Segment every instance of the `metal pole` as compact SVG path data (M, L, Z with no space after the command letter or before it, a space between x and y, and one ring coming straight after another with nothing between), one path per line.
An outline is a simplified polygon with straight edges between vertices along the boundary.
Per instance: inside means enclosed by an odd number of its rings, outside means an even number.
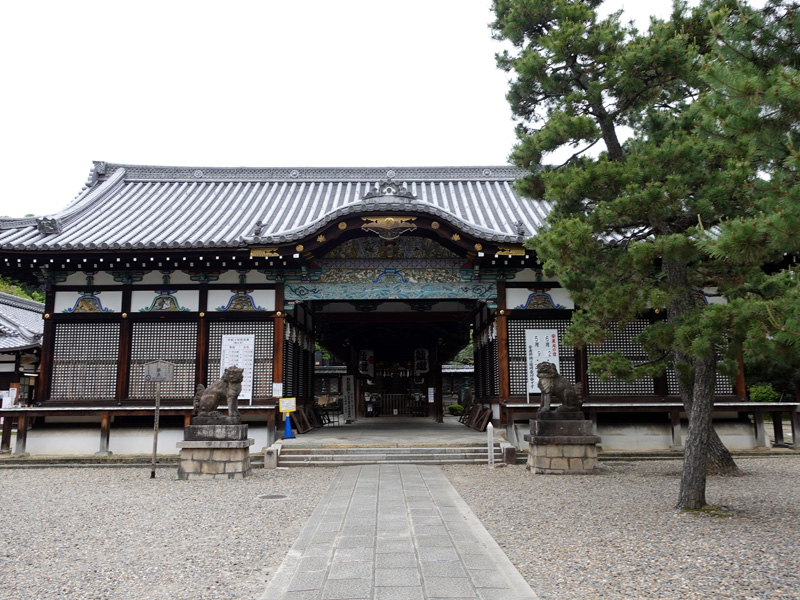
M487 426L487 433L488 455L488 464L491 468L495 466L494 450L493 429L493 425L490 421Z
M155 381L156 389L155 407L154 416L154 428L153 449L152 454L151 479L154 479L156 474L156 462L157 448L159 424L159 413L161 394L161 381Z

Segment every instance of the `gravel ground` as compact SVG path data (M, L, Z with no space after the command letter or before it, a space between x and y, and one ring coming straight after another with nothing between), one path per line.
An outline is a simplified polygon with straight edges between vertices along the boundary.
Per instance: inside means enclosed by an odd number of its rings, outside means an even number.
M2 469L0 473L0 594L2 600L107 599L119 600L242 599L259 597L336 473L336 469L253 470L253 476L243 481L179 481L174 467L158 469L156 479L151 480L149 468ZM261 495L286 495L286 499L259 499Z
M521 466L493 469L482 466L446 466L446 475L543 600L644 599L800 599L800 457L737 460L746 473L745 477L709 479L707 498L723 509L688 515L671 509L678 493L680 461L605 462L598 476L532 476ZM174 468L160 468L154 481L148 468L1 469L0 478L0 595L3 600L58 599L156 600L257 599L335 476L338 469L255 470L246 481L176 481ZM263 499L258 496L279 494L286 499Z
M747 600L800 599L800 456L782 458L740 459L736 463L747 473L742 477L711 477L707 486L707 502L720 506L720 510L690 514L672 510L678 495L681 461L603 462L602 474L594 476L532 476L521 466L493 469L465 466L448 466L443 469L452 483L542 600L609 599L736 599Z

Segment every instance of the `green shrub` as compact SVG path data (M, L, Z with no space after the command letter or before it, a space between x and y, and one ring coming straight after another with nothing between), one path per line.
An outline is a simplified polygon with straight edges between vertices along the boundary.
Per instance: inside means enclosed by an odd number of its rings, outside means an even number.
M769 382L765 384L758 384L750 386L749 389L750 400L756 402L775 402L779 400L780 395Z
M454 416L458 416L462 414L464 410L462 406L457 404L453 404L448 407L450 414Z

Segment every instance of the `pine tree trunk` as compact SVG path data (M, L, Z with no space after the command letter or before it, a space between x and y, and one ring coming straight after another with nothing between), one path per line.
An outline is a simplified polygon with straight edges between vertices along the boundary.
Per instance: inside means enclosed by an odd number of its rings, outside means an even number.
M732 456L720 439L713 426L712 418L716 381L716 362L713 355L693 360L688 355L675 351L675 364L685 364L692 367L693 376L687 379L679 376L679 391L689 423L684 455L684 462L678 508L701 508L705 503L705 485L707 474L737 475L741 473ZM687 289L687 264L669 260L663 266L664 272L671 283L680 289ZM693 300L687 295L670 301L668 309L670 317L678 319L691 313Z
M688 431L684 454L684 463L681 480L679 496L676 509L702 509L706 504L706 485L709 443L713 429L712 418L714 391L716 380L716 365L713 356L695 359L694 364L695 372Z

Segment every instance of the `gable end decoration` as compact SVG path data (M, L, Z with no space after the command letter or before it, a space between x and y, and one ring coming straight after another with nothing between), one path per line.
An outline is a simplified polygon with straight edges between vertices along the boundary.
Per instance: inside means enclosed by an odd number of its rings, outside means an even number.
M407 188L391 180L385 180L380 182L366 194L361 199L367 201L385 197L402 198L408 201L417 199Z
M388 240L394 240L404 233L415 230L417 227L413 222L417 217L385 216L387 217L361 217L365 222L360 229L378 235L381 239Z

